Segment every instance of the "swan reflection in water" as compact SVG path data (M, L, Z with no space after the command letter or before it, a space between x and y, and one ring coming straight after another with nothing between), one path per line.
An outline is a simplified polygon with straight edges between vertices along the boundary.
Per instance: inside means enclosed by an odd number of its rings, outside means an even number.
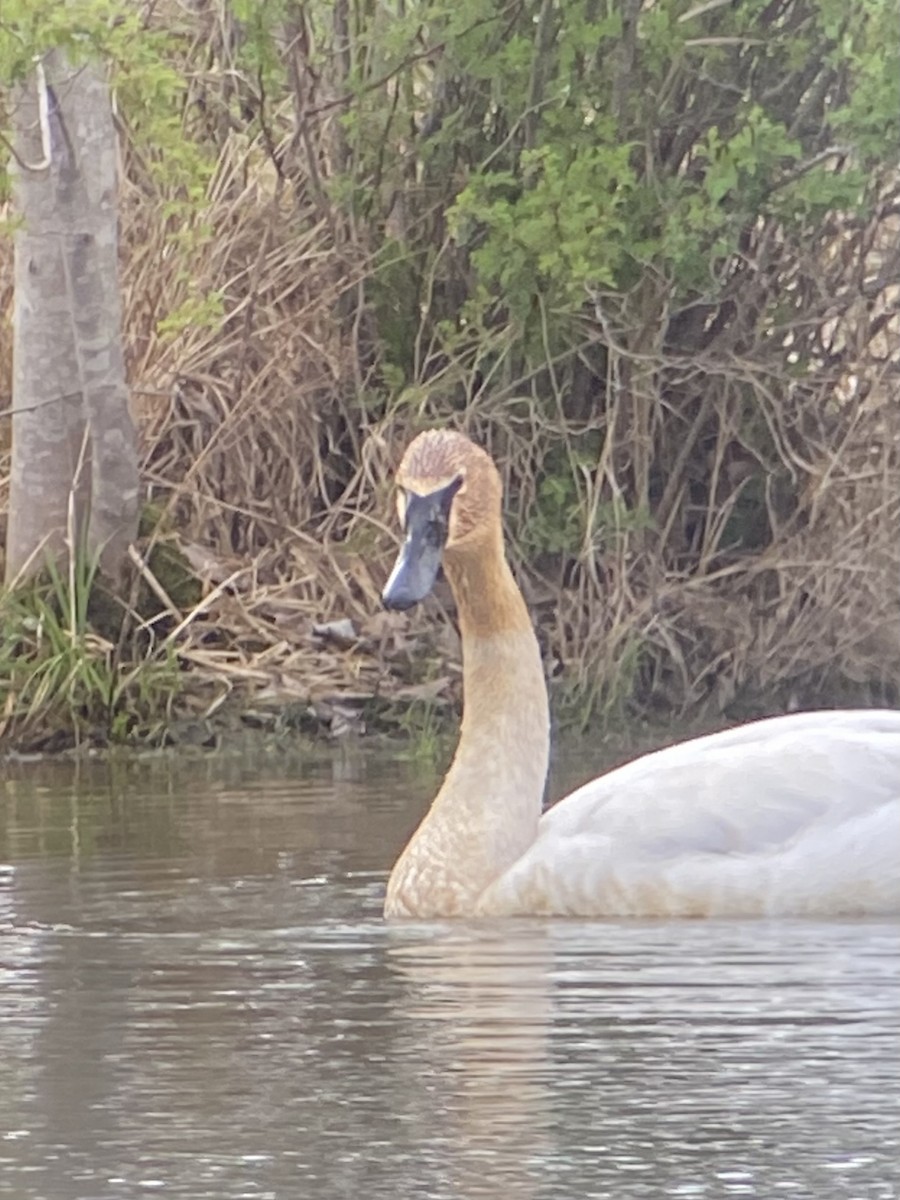
M426 1090L435 1092L443 1126L441 1136L453 1145L457 1195L485 1196L486 1171L494 1184L502 1177L504 1196L527 1200L537 1194L543 1170L556 1153L550 1107L552 1072L549 1039L553 1018L553 954L546 928L535 922L515 921L477 926L417 927L425 937L409 939L409 926L389 949L389 962L404 983L397 1019L414 1032L421 1045L411 1047L410 1062L427 1063L432 1078L425 1081Z
M439 1164L452 1186L433 1194L470 1197L508 1195L520 1200L588 1195L628 1198L682 1194L717 1195L733 1190L769 1197L791 1189L799 1195L888 1197L896 1159L897 932L888 923L549 921L515 919L477 923L391 925L385 961L397 977L391 1019L402 1040L402 1070L396 1084L417 1098L413 1154L423 1163Z

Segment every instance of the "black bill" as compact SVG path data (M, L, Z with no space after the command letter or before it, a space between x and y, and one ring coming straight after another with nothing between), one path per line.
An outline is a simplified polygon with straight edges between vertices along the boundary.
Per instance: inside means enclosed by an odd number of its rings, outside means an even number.
M440 569L442 553L447 539L450 509L455 495L462 483L462 478L457 478L443 488L423 496L412 492L408 493L405 517L405 540L391 574L382 593L383 602L388 609L405 610L423 600L433 588Z

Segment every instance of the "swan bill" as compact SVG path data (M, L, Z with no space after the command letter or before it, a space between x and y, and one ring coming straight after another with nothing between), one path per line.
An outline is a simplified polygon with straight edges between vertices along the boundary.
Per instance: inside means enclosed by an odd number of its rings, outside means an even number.
M457 477L444 487L425 495L407 491L404 522L405 539L394 567L382 593L382 599L386 608L394 610L406 610L423 600L432 591L440 570L443 551L448 537L450 509L454 498L462 483L462 477Z

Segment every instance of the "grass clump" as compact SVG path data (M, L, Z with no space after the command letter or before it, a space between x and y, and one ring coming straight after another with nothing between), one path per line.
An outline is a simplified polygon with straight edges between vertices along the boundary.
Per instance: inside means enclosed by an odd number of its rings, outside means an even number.
M93 565L77 556L66 574L49 564L37 579L5 593L0 600L0 741L26 752L133 741L155 744L163 740L172 705L180 689L180 671L171 647L155 652L148 638L127 634L134 626L127 612L119 614L117 639L100 632L117 604L106 590Z

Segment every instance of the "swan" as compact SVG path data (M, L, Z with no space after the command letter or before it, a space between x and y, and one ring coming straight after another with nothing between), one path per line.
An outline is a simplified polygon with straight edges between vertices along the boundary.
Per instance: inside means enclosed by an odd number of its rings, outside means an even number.
M397 471L397 508L405 539L381 598L388 609L406 610L428 595L442 566L455 598L462 641L464 706L458 748L439 792L389 875L384 912L390 918L538 915L664 917L887 914L900 912L900 711L816 711L765 719L649 753L583 785L541 815L549 752L548 700L539 647L526 606L506 559L502 528L500 475L488 454L459 432L432 429L411 441Z

